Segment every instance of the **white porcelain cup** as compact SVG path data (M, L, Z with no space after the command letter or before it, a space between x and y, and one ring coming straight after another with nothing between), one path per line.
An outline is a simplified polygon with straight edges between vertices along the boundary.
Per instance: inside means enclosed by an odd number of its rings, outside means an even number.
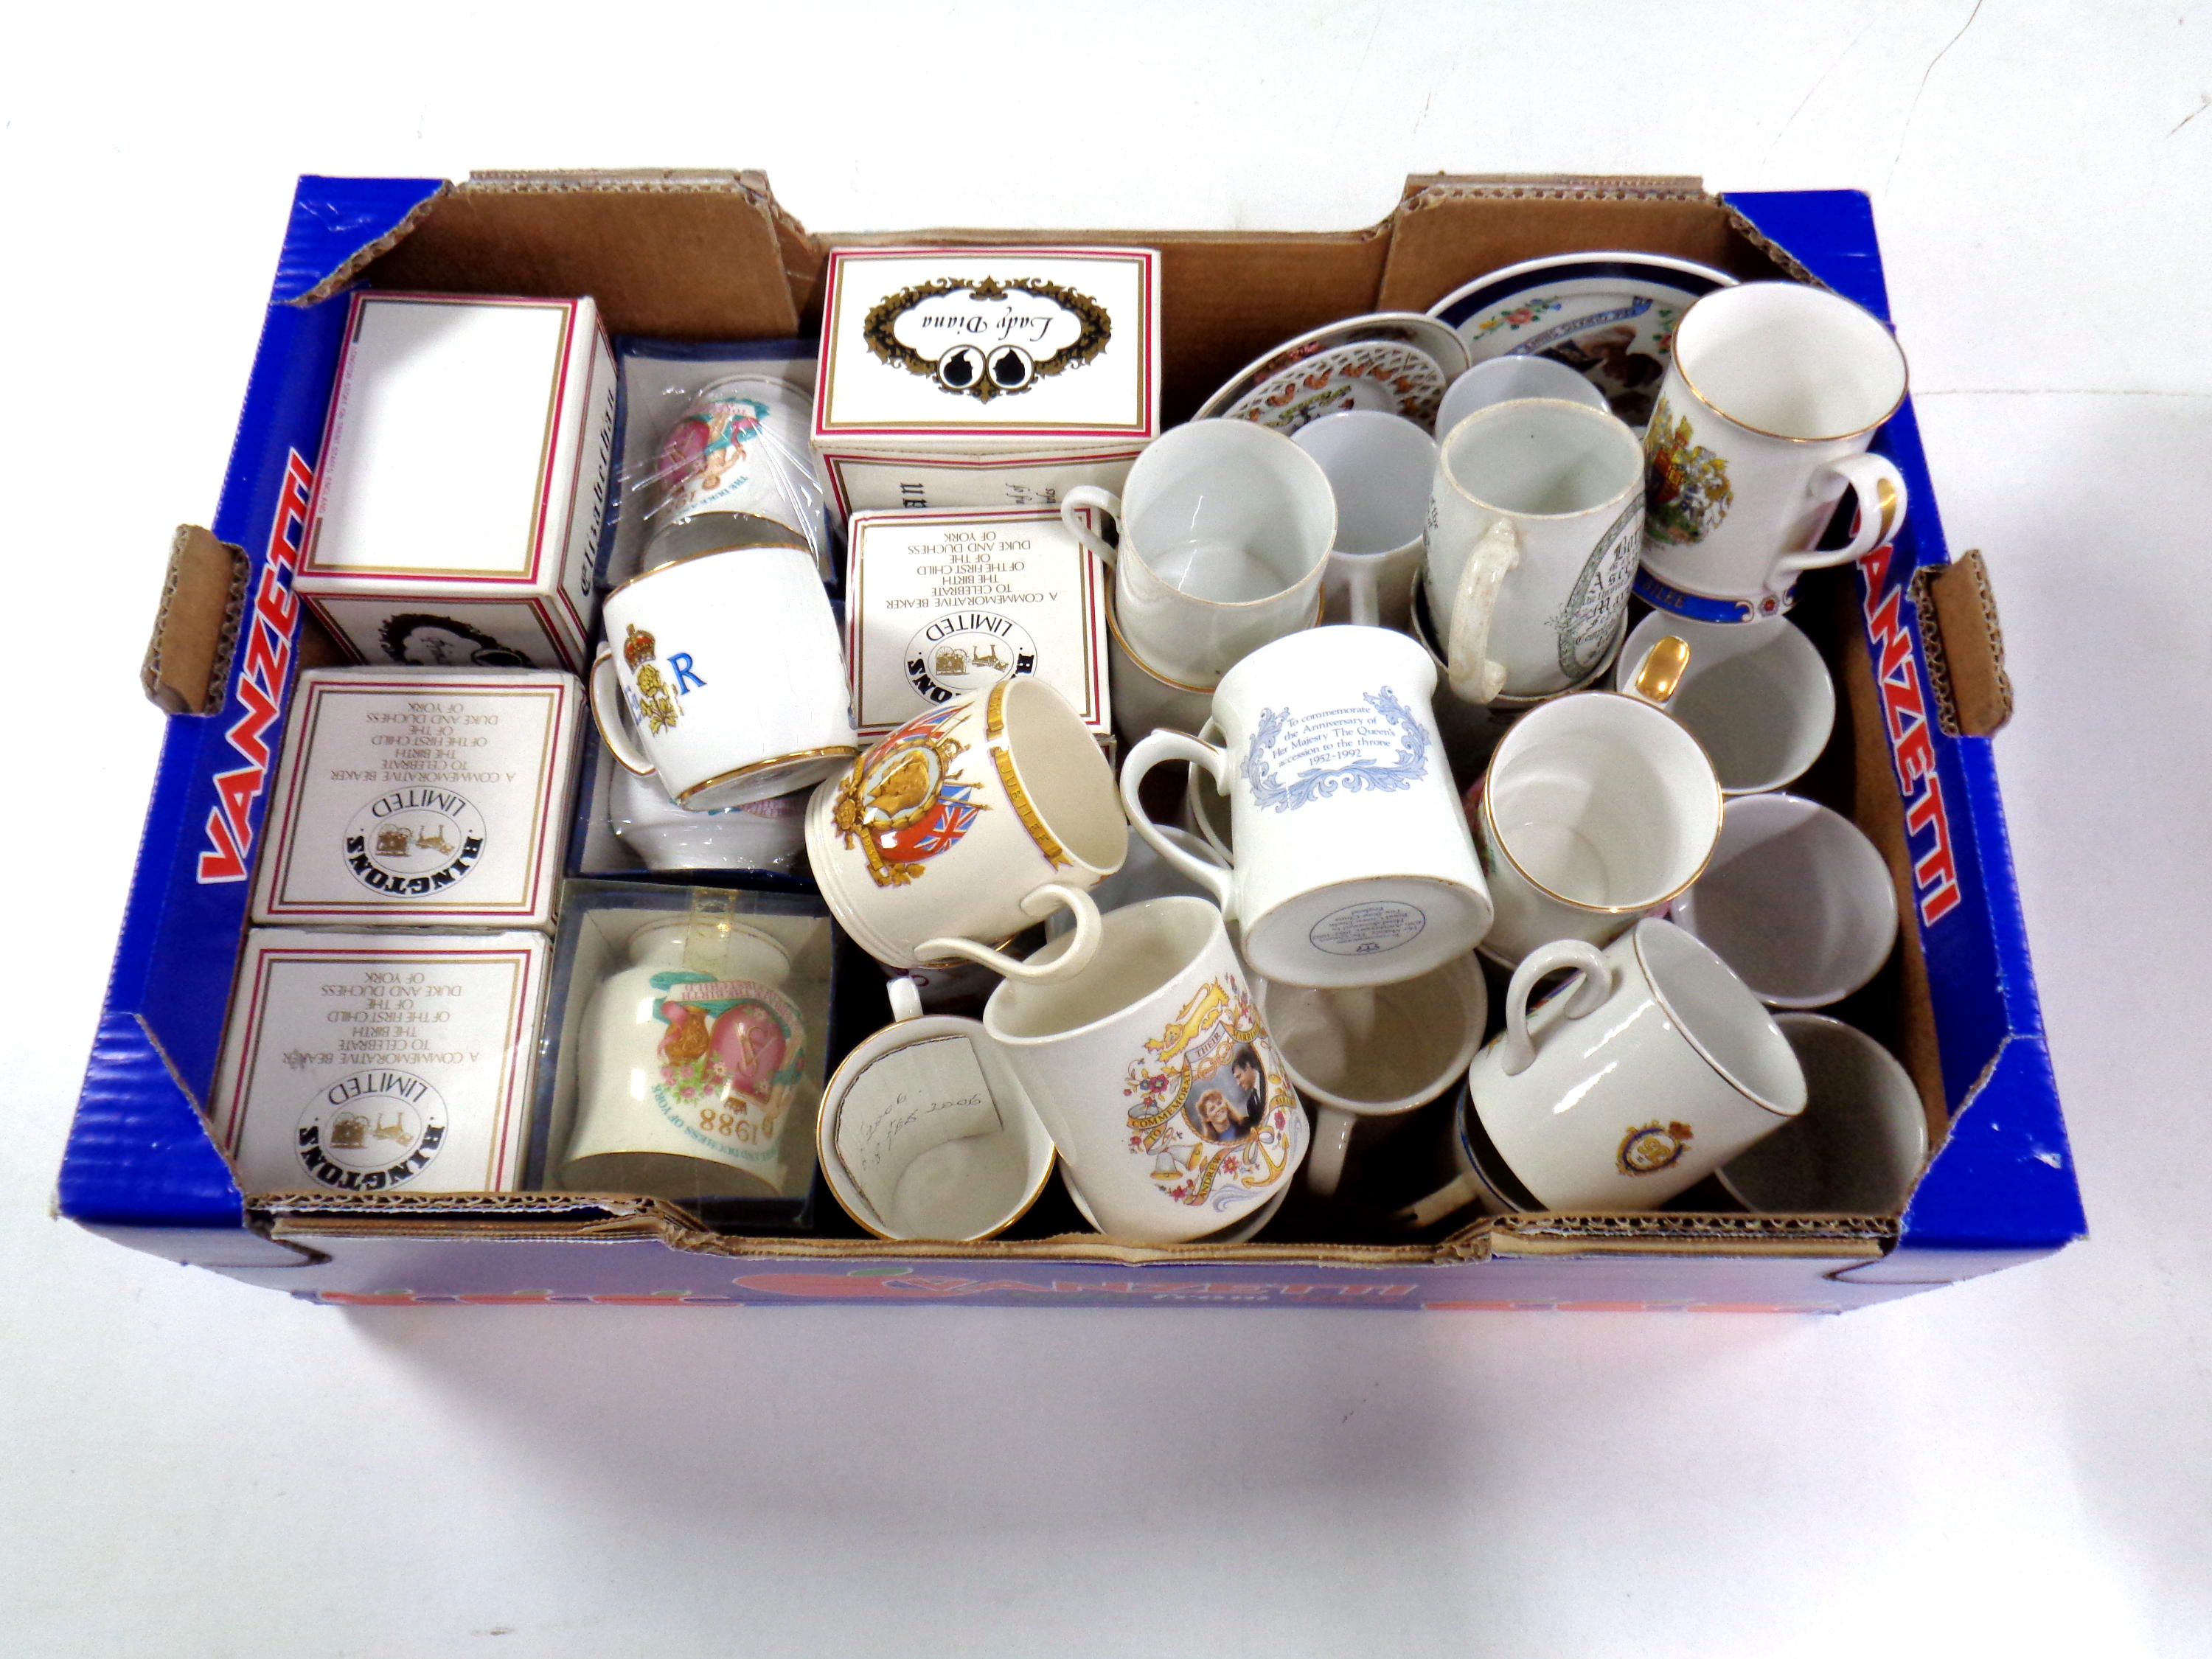
M782 992L791 968L783 946L757 930L731 922L703 928L686 913L640 927L629 942L629 963L601 984L588 1004L578 1051L579 1111L561 1164L561 1185L571 1191L634 1191L675 1198L774 1195L785 1180L784 1137L805 1088L805 1056L811 1041L799 1010Z
M1663 1203L1794 1118L1805 1107L1806 1081L1791 1047L1764 1008L1710 951L1671 923L1648 918L1602 951L1582 940L1559 940L1531 954L1515 972L1505 996L1505 1029L1474 1057L1455 1131L1456 1180L1401 1214L1401 1220L1420 1226L1477 1200L1489 1212L1645 1210ZM1534 1010L1528 1004L1538 981L1564 968L1572 977Z
M1668 712L1694 735L1711 759L1724 794L1734 796L1780 788L1797 778L1818 758L1831 736L1835 710L1834 684L1817 648L1787 617L1775 617L1748 623L1711 624L1655 611L1635 626L1620 655L1614 682L1620 690L1658 640L1672 635L1690 646L1690 659Z
M1462 954L1416 979L1381 986L1324 989L1257 982L1260 1011L1300 1097L1314 1115L1313 1144L1305 1164L1306 1185L1318 1196L1332 1196L1340 1186L1349 1146L1357 1128L1403 1119L1443 1093L1462 1076L1482 1039L1488 1012L1487 985L1474 957Z
M1121 631L1110 590L1106 603L1110 702L1116 729L1125 743L1132 743L1157 728L1197 732L1210 713L1213 681L1202 685L1182 684L1164 677L1133 653Z
M1007 980L991 995L982 1023L1038 1112L1097 1225L1112 1237L1150 1243L1177 1243L1221 1231L1277 1195L1292 1178L1306 1150L1310 1129L1214 905L1203 899L1170 896L1109 913L1094 958L1078 975L1044 983ZM1045 945L1042 958L1066 951L1073 936Z
M1717 1173L1721 1185L1755 1213L1896 1214L1904 1208L1925 1163L1929 1145L1928 1121L1921 1097L1904 1066L1880 1043L1848 1024L1819 1014L1790 1012L1775 1017L1806 1075L1807 1106L1798 1116L1739 1155Z
M1382 983L1417 976L1469 950L1491 923L1492 908L1431 710L1434 672L1425 652L1405 635L1375 628L1325 627L1288 637L1255 653L1224 678L1212 701L1220 747L1179 732L1158 731L1133 748L1121 771L1121 799L1133 825L1161 856L1216 896L1237 927L1240 948L1257 975L1289 984L1322 986ZM1146 815L1138 793L1146 771L1169 760L1195 762L1230 797L1232 845L1228 872L1202 864L1169 842Z
M1335 531L1334 499L1321 467L1286 436L1252 422L1216 419L1193 422L1170 430L1148 446L1132 467L1119 495L1095 486L1078 486L1061 498L1060 515L1072 533L1115 570L1115 610L1122 640L1130 651L1164 681L1207 688L1251 651L1310 623ZM1092 514L1103 509L1120 525L1121 547L1109 546L1091 528Z
M872 956L891 967L911 968L960 957L1012 978L1073 975L1087 963L1098 939L1098 911L1089 890L1121 867L1128 841L1109 765L1079 716L1052 687L1024 674L951 700L905 722L817 790L806 816L809 866L838 923ZM1074 915L1070 945L1053 964L1016 960L997 947L1060 907Z
M634 773L654 773L675 805L693 811L709 811L793 792L840 770L858 752L838 630L811 552L801 547L763 546L702 554L659 567L619 585L603 601L605 636L590 676L591 702L600 734L619 763Z
M1618 641L1636 572L1642 514L1641 453L1633 430L1607 410L1562 399L1523 399L1491 405L1462 421L1442 439L1430 502L1425 586L1455 693L1469 703L1547 696L1588 679Z
M1638 592L1657 608L1714 623L1747 621L1786 611L1802 571L1851 562L1887 542L1905 520L1906 484L1893 463L1866 452L1876 431L1901 405L1908 386L1905 360L1887 327L1866 310L1826 290L1787 282L1761 282L1717 289L1696 301L1677 325L1669 366L1644 441L1647 518ZM1846 487L1859 501L1856 531L1842 547L1814 550Z
M1211 891L1188 877L1180 867L1170 865L1142 838L1134 838L1121 869L1091 891L1101 915L1155 897L1179 895L1212 898ZM1174 827L1158 826L1161 834L1170 844L1202 864L1225 870L1227 863L1200 836ZM1055 911L1047 922L1048 938L1057 938L1075 926L1070 911Z
M1718 841L1704 873L1673 902L1672 919L1708 945L1765 1003L1780 1007L1814 1008L1836 1002L1863 988L1887 962L1898 934L1898 897L1893 877L1879 850L1849 819L1811 800L1784 793L1747 795L1729 802Z
M864 1229L879 1238L971 1242L994 1237L1025 1214L1048 1180L1054 1158L1052 1141L1003 1055L973 1019L926 1013L913 981L899 977L888 985L894 1020L852 1049L825 1090L817 1123L817 1161L837 1201Z
M611 829L655 872L747 869L788 872L799 864L804 851L804 816L811 792L799 792L708 812L675 807L653 776L635 775L618 766L613 769L608 817Z
M1534 699L1498 697L1487 703L1471 703L1462 699L1449 686L1448 665L1433 636L1425 594L1416 583L1408 633L1431 656L1438 679L1432 708L1455 777L1465 783L1478 776L1499 741L1528 710L1567 692ZM1608 651L1589 680L1570 688L1570 691L1585 690L1604 679L1614 665L1617 651Z
M1469 807L1498 915L1480 949L1509 967L1549 941L1570 938L1602 945L1686 889L1706 866L1720 832L1723 800L1710 763L1692 737L1650 701L1620 693L1594 691L1565 696L1534 708L1499 741Z
M1336 502L1336 533L1322 587L1322 619L1405 629L1409 624L1412 587L1419 573L1424 549L1428 495L1436 465L1436 442L1422 428L1405 417L1384 410L1352 409L1320 416L1297 429L1291 441L1319 463L1329 483Z
M1610 411L1610 404L1604 392L1578 371L1558 361L1537 356L1507 355L1477 362L1454 380L1443 396L1436 421L1436 431L1441 439L1469 415L1495 404L1528 398L1549 398L1581 403L1595 409Z

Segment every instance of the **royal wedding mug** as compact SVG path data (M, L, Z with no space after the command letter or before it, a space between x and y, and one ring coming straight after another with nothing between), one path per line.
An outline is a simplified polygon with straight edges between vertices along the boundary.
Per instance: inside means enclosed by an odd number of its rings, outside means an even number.
M1237 1226L1285 1190L1308 1147L1309 1125L1264 1025L1218 908L1206 899L1167 896L1109 913L1094 956L1078 975L1042 982L1007 980L984 1008L983 1028L1048 1130L1069 1185L1100 1231L1119 1238L1158 1245L1189 1242ZM1050 942L1038 955L1047 960L1069 948L1073 935Z
M1602 945L1689 886L1705 867L1721 831L1723 799L1710 762L1694 738L1664 712L1686 653L1671 639L1649 653L1630 694L1592 690L1571 694L1533 708L1498 742L1469 806L1496 909L1496 921L1480 946L1485 955L1509 967L1547 941L1571 938Z
M1476 1200L1489 1212L1644 1210L1663 1203L1794 1118L1806 1105L1807 1083L1790 1045L1764 1008L1710 951L1671 923L1649 918L1602 950L1578 939L1557 940L1530 954L1515 972L1505 994L1504 1030L1474 1057L1455 1127L1455 1180L1400 1214L1403 1222L1422 1226ZM1529 1005L1538 981L1565 968L1571 978L1535 1008Z
M809 866L839 925L878 962L905 969L964 958L1011 978L1066 977L1086 965L1099 940L1099 913L1089 890L1121 868L1128 840L1109 765L1079 714L1051 686L1024 674L945 702L902 725L817 790L805 816ZM1076 921L1066 949L1050 962L1018 960L994 948L1060 908Z
M1316 461L1279 432L1244 420L1201 420L1173 428L1147 447L1131 469L1120 495L1089 484L1069 490L1060 502L1061 517L1072 533L1115 570L1114 608L1120 636L1132 653L1164 683L1207 688L1249 652L1312 623L1335 530L1335 504L1328 478ZM1092 514L1103 509L1120 525L1121 547L1109 546L1091 529Z
M1320 464L1330 484L1336 502L1336 532L1322 587L1322 619L1405 629L1409 623L1412 587L1419 573L1425 542L1427 496L1436 463L1436 441L1413 421L1385 410L1348 409L1310 420L1292 434L1292 441Z
M858 750L836 624L811 553L799 546L763 546L696 555L634 576L609 592L601 609L606 633L590 678L591 702L600 734L618 763L633 773L655 775L676 806L704 812L804 789L842 768Z
M1238 930L1240 947L1256 975L1297 986L1374 984L1415 977L1471 949L1491 923L1492 910L1431 709L1435 673L1425 651L1405 635L1371 627L1326 627L1297 634L1257 651L1225 676L1212 701L1220 746L1176 731L1157 731L1133 748L1121 771L1121 799L1133 825L1162 857L1217 896ZM1231 799L1230 870L1204 865L1167 841L1146 814L1138 794L1146 773L1167 760L1194 762Z
M1757 282L1717 289L1697 301L1682 317L1644 444L1647 519L1637 592L1656 608L1700 620L1734 623L1787 611L1801 571L1851 562L1890 540L1905 519L1905 481L1889 459L1866 453L1876 430L1900 407L1908 386L1905 359L1888 328L1866 310L1828 291L1789 282ZM1814 550L1846 487L1858 501L1856 531L1842 547Z
M1643 514L1641 455L1633 431L1609 411L1562 399L1530 398L1492 404L1462 419L1441 441L1428 512L1425 587L1455 694L1470 703L1547 696L1588 679L1618 642L1636 569Z

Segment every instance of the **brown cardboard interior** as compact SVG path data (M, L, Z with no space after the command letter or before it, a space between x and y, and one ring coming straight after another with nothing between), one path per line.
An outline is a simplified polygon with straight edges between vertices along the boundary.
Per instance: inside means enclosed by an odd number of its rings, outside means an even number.
M700 339L789 337L818 312L822 254L831 244L897 242L1111 243L1157 246L1164 254L1164 420L1179 422L1237 368L1291 336L1336 319L1379 308L1423 309L1473 276L1544 253L1625 247L1693 258L1747 277L1806 275L1692 179L1413 179L1394 217L1366 230L1328 234L951 230L812 237L777 205L759 174L480 175L434 198L383 245L336 275L311 298L333 293L354 276L378 286L547 295L593 294L612 331ZM1894 1217L1762 1217L1660 1212L1628 1215L1538 1215L1473 1223L1437 1243L1127 1246L1091 1235L970 1245L900 1244L897 1255L915 1257L1407 1262L1469 1260L1501 1253L1879 1255L1898 1230ZM1870 667L1857 641L1847 574L1808 580L1800 619L1828 617L1826 650L1843 684L1827 798L1855 817L1885 854L1899 884L1903 946L1868 996L1884 1005L1881 1024L1922 1089L1936 1141L1946 1126L1926 975L1912 915L1901 805L1891 775ZM882 1255L878 1241L717 1236L654 1200L525 1194L453 1200L390 1195L249 1200L258 1226L301 1243L359 1232L598 1237L650 1233L675 1249L728 1255ZM1984 605L1972 652L2002 667Z

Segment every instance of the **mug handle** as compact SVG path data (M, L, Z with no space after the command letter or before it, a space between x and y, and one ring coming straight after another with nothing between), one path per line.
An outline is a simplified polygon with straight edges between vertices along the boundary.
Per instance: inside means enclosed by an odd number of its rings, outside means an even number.
M629 728L627 704L617 680L611 647L603 644L593 663L589 680L589 699L599 734L617 761L628 771L640 776L652 776L657 769L639 748Z
M1508 1077L1521 1074L1534 1062L1536 1038L1565 1020L1582 1018L1594 1012L1604 1004L1613 990L1612 966L1596 947L1581 939L1560 939L1540 947L1524 958L1513 975L1506 994L1506 1026L1499 1039L1501 1068ZM1574 969L1578 978L1531 1017L1527 1002L1538 981L1563 967Z
M1519 564L1522 550L1517 531L1510 520L1497 518L1477 541L1463 567L1454 604L1446 652L1449 683L1454 693L1465 702L1486 706L1501 694L1505 680L1505 668L1488 658L1489 640L1497 603L1505 576Z
M1349 619L1353 626L1379 627L1379 585L1375 574L1373 560L1363 560L1351 566L1347 576Z
M1692 653L1687 641L1669 634L1653 642L1635 671L1620 685L1623 694L1664 709L1681 687Z
M1233 888L1231 872L1203 863L1169 841L1152 822L1140 803L1139 791L1144 776L1155 766L1174 759L1191 762L1211 775L1220 793L1228 793L1226 752L1180 731L1163 727L1153 732L1131 749L1121 773L1120 786L1125 812L1139 836L1170 866L1212 895L1225 911L1231 904Z
M1860 504L1858 532L1841 548L1790 554L1777 561L1776 584L1781 586L1802 571L1853 562L1887 543L1905 521L1908 500L1907 485L1899 470L1887 458L1869 453L1842 457L1827 463L1822 471L1840 477L1852 490Z
M915 948L917 959L927 961L953 957L978 963L1006 978L1031 983L1052 983L1075 977L1088 968L1097 955L1103 933L1100 915L1092 896L1085 890L1058 883L1042 884L1024 899L1020 907L1026 915L1042 920L1056 908L1065 908L1073 918L1073 931L1067 949L1048 963L1035 964L960 937L927 939Z
M1088 507L1102 511L1120 523L1123 510L1119 495L1094 485L1080 485L1068 490L1062 497L1058 509L1063 524L1082 545L1098 557L1109 570L1115 567L1115 550L1079 519L1079 509Z
M1333 1106L1318 1107L1315 1114L1316 1121L1304 1166L1307 1186L1316 1197L1333 1197L1340 1182L1350 1138L1358 1121L1354 1115Z

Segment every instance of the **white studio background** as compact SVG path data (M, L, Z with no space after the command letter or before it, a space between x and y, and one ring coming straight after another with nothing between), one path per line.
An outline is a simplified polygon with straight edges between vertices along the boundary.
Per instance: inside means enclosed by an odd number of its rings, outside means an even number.
M0 65L6 568L11 582L1 954L0 1649L12 1656L1308 1653L1502 1650L1657 1655L2212 1653L2212 597L2203 550L2212 483L2212 9L2009 0L1523 4L813 5L645 10L553 4L39 8L17 12ZM808 224L1352 228L1385 215L1408 171L1666 171L1734 188L1856 186L1871 191L1951 543L1988 551L2021 709L1996 744L2053 1046L2095 1238L2054 1260L1841 1319L1205 1310L321 1309L122 1250L46 1212L121 908L160 733L135 674L172 526L212 512L295 173L462 175L473 167L753 165Z

